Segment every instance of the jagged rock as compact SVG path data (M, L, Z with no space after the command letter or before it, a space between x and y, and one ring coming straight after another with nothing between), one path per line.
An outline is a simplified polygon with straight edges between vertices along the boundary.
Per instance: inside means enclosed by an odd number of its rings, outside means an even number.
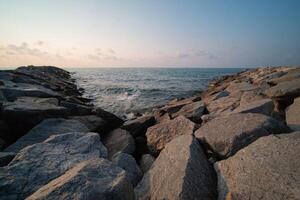
M198 142L192 135L183 135L174 139L166 145L165 149L160 154L149 171L144 176L142 180L135 189L136 198L141 200L148 199L193 199L216 199L217 195L216 188L216 178L214 172Z
M251 90L253 91L249 91L243 92L243 93L240 100L240 106L243 106L250 103L254 101L262 100L266 98L267 97L265 97L261 95L261 91L259 90Z
M300 96L300 80L298 79L295 80L282 82L266 90L265 90L264 94L271 98L284 98L282 97L289 98L293 98L299 96Z
M171 119L170 116L166 111L158 109L158 110L153 111L153 117L154 117L156 122L159 123L163 122L168 121Z
M185 134L192 135L196 127L195 123L194 123L188 119L183 116L180 116L176 118L167 122L161 123L156 125L149 128L148 129L146 134L148 147L153 154L156 155L164 148L166 144L172 140L174 138Z
M274 104L272 100L270 99L263 99L261 100L253 101L253 102L246 104L240 106L236 108L233 112L234 113L258 113L270 116L272 115L274 108Z
M216 95L215 94L212 100L216 100L221 98L229 96L231 94L227 91L226 90L218 92Z
M284 123L262 114L246 113L239 113L235 114L232 114L228 116L214 119L205 124L195 132L195 136L203 142L205 146L211 150L215 153L217 157L221 158L226 158L233 155L238 151L251 143L260 137L265 136L271 134L276 134L280 133L289 132L288 127L284 125Z
M288 126L292 129L296 131L300 131L300 97L299 97L295 99L294 98L294 103L287 108L286 111L286 121Z
M237 107L239 106L239 98L231 97L232 96L228 96L226 97L225 97L218 99L214 101L207 102L207 110L211 113L215 115L229 114L230 113Z
M112 159L112 162L118 166L126 171L126 176L128 181L134 186L136 186L138 182L139 182L143 175L142 172L136 162L136 161L133 156L130 155L125 153L120 152L116 154L115 154Z
M123 170L104 159L98 158L93 159L89 160L79 163L72 168L67 171L61 176L51 181L46 185L42 187L26 199L29 200L40 200L45 199L49 200L66 199L88 200L101 199L107 200L111 199L120 200L133 200L134 196L133 189L130 183L126 180L124 170Z
M185 116L187 118L195 123L199 123L199 125L202 121L201 116L208 113L206 107L203 102L199 101L198 102L194 102L186 105L181 108L178 112L171 114L172 118L175 118L181 115Z
M155 158L150 154L144 154L143 156L142 154L140 161L139 160L140 166L140 167L143 173L146 173L151 167L155 160Z
M289 70L286 74L285 72L282 76L276 77L274 77L270 80L268 80L268 83L275 85L281 83L281 82L292 81L298 79L300 79L300 68L296 68L291 70Z
M147 128L155 124L155 119L153 116L149 115L147 116L143 116L136 119L127 121L122 125L122 129L124 129L128 131L135 137L142 135L146 132Z
M47 119L42 122L29 131L28 133L20 138L13 144L6 148L5 151L16 152L20 151L23 148L30 145L41 142L48 138L49 136L54 135L62 134L70 132L88 132L89 130L84 124L76 120L68 120L60 118L55 118L53 119Z
M101 144L99 135L96 133L78 133L70 133L59 135L53 135L43 142L35 144L21 150L11 162L0 170L0 196L6 199L24 199L46 184L50 181L64 174L68 170L80 162L93 158L107 157L107 149Z
M61 100L60 105L65 107L68 108L69 111L74 115L91 115L92 113L92 107L90 106L83 105L76 103L74 103L66 101L62 101Z
M106 132L107 129L109 125L106 121L99 117L95 115L86 115L84 116L73 116L68 118L72 119L77 120L84 124L89 130L89 131L94 132L99 132L100 134Z
M0 167L2 167L8 165L13 159L16 155L16 153L12 152L0 152Z
M251 199L268 199L272 200L293 199L299 199L300 189L300 153L300 132L295 132L295 133L275 135L271 135L261 138L238 152L234 156L222 161L218 162L214 165L218 175L218 182L219 200L232 199L246 200Z
M121 129L116 129L107 135L106 135L103 140L103 144L107 147L108 151L108 157L111 159L116 153L121 152L129 154L133 154L135 151L135 142L133 138L128 131Z
M124 121L115 115L104 110L100 108L97 108L93 110L94 114L98 116L99 117L100 117L110 124L110 126L113 130L113 128L117 128L121 126L122 125Z

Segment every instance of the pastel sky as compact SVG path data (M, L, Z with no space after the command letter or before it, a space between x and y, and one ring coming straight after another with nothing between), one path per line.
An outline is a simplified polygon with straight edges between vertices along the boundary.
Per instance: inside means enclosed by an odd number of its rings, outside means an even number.
M268 65L300 65L300 0L294 0L105 0L0 0L0 67L14 67L24 65L53 65L63 67L246 67Z

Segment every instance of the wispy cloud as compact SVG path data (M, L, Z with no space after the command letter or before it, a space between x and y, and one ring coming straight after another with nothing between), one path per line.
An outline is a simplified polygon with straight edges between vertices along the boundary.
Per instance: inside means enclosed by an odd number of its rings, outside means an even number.
M115 50L111 49L112 48L104 49L100 48L96 48L93 53L87 55L88 58L94 60L118 60L121 58L117 57Z
M35 56L39 57L48 54L48 52L42 50L37 48L32 48L28 43L24 42L22 44L18 45L10 44L6 46L2 47L1 48L0 50L4 51L5 54L10 55L24 55Z

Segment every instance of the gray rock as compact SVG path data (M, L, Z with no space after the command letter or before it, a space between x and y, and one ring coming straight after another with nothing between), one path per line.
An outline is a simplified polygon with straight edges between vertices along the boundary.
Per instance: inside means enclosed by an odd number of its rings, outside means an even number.
M16 153L12 152L0 152L0 167L2 167L8 165L13 159L16 155Z
M108 157L111 159L116 153L121 152L129 154L133 154L135 151L135 142L133 138L128 131L121 129L115 129L115 130L106 135L103 139L103 144L107 147L108 151Z
M94 109L93 113L99 117L100 117L110 124L110 126L113 130L113 128L117 128L121 126L122 125L124 121L115 115L100 108L95 108L97 109Z
M295 80L282 82L266 90L265 90L264 94L271 98L280 98L287 97L285 98L291 97L295 97L300 96L300 80L298 79Z
M59 135L53 135L43 142L35 144L21 150L11 162L0 170L0 197L4 197L1 199L24 199L46 184L50 181L64 174L68 170L80 162L93 158L107 157L107 149L101 144L99 135L96 133L78 133L70 133Z
M180 116L172 120L162 123L156 125L149 128L148 129L146 134L148 147L152 153L156 155L164 148L166 144L176 137L180 136L185 134L192 135L196 127L195 123L194 123L188 119L183 116Z
M72 119L77 120L84 124L89 130L89 131L94 132L104 133L107 128L108 124L106 121L99 117L95 115L86 115L84 116L73 116L68 118Z
M136 161L133 156L128 154L119 152L120 153L115 154L112 159L112 162L118 166L126 171L126 176L128 181L134 186L136 186L141 179L143 175L142 171L141 170L137 164Z
M240 91L244 92L245 91L250 91L256 89L257 87L248 82L231 82L227 88L225 89L230 93L234 93Z
M218 182L219 200L232 199L246 200L251 199L281 200L284 199L299 199L300 189L300 132L296 132L289 134L271 135L261 138L238 152L234 156L222 161L218 162L214 165L218 175Z
M151 167L155 160L155 158L150 154L144 154L143 156L142 154L140 161L139 160L140 166L140 167L143 173L146 173Z
M25 200L40 200L44 199L51 200L66 199L89 200L99 199L108 200L114 199L115 200L133 200L134 196L133 189L130 183L126 181L124 170L117 167L108 161L104 159L99 158L95 158L90 160L84 161L77 164L72 168L67 171L61 176L51 181L46 185L42 187Z
M199 123L199 125L202 121L201 116L208 113L206 107L203 102L199 101L198 102L194 102L186 105L181 108L178 112L171 114L172 118L175 118L181 115L185 116L187 118L195 123Z
M92 113L92 106L83 105L76 103L74 103L66 101L61 101L60 104L62 106L68 108L69 111L74 115L91 115Z
M300 97L299 97L295 99L294 98L294 103L287 108L286 111L286 121L288 126L292 129L296 131L300 131Z
M62 134L70 132L88 132L89 130L85 125L80 122L76 120L68 120L60 118L55 118L53 119L47 119L42 122L36 126L25 135L20 138L13 144L6 148L5 151L12 152L17 152L21 150L23 148L30 145L41 142L48 138L49 136L58 134Z
M124 129L128 131L135 137L142 135L146 132L147 128L154 125L155 123L155 119L153 116L149 115L145 116L139 117L136 119L127 121L122 125L122 129Z
M199 139L211 150L216 154L216 156L222 159L233 155L239 150L243 148L251 143L260 137L265 136L271 134L276 134L280 133L289 132L289 128L283 124L283 123L265 115L260 114L248 113L237 113L239 114L234 114L224 117L214 119L205 124L195 132L195 136Z
M165 149L160 154L149 171L144 176L142 180L135 189L136 198L141 200L148 199L193 199L216 199L217 195L216 188L216 178L212 167L207 160L206 157L197 140L190 135L183 135L176 138L166 145Z
M246 104L243 105L236 108L233 112L234 113L258 113L266 115L271 116L274 110L274 104L272 100L270 99L263 99L261 100L253 101L253 102Z

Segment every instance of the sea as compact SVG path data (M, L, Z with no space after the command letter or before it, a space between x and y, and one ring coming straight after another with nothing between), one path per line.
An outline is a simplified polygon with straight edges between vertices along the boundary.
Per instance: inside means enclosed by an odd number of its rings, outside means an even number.
M117 115L125 119L129 119L133 117L138 113L143 113L149 111L154 107L158 107L164 105L170 100L190 97L201 93L209 83L210 80L224 75L233 74L245 70L245 68L87 68L81 69L77 68L75 69L68 69L76 80L79 87L84 89L84 97L92 99L93 104Z

